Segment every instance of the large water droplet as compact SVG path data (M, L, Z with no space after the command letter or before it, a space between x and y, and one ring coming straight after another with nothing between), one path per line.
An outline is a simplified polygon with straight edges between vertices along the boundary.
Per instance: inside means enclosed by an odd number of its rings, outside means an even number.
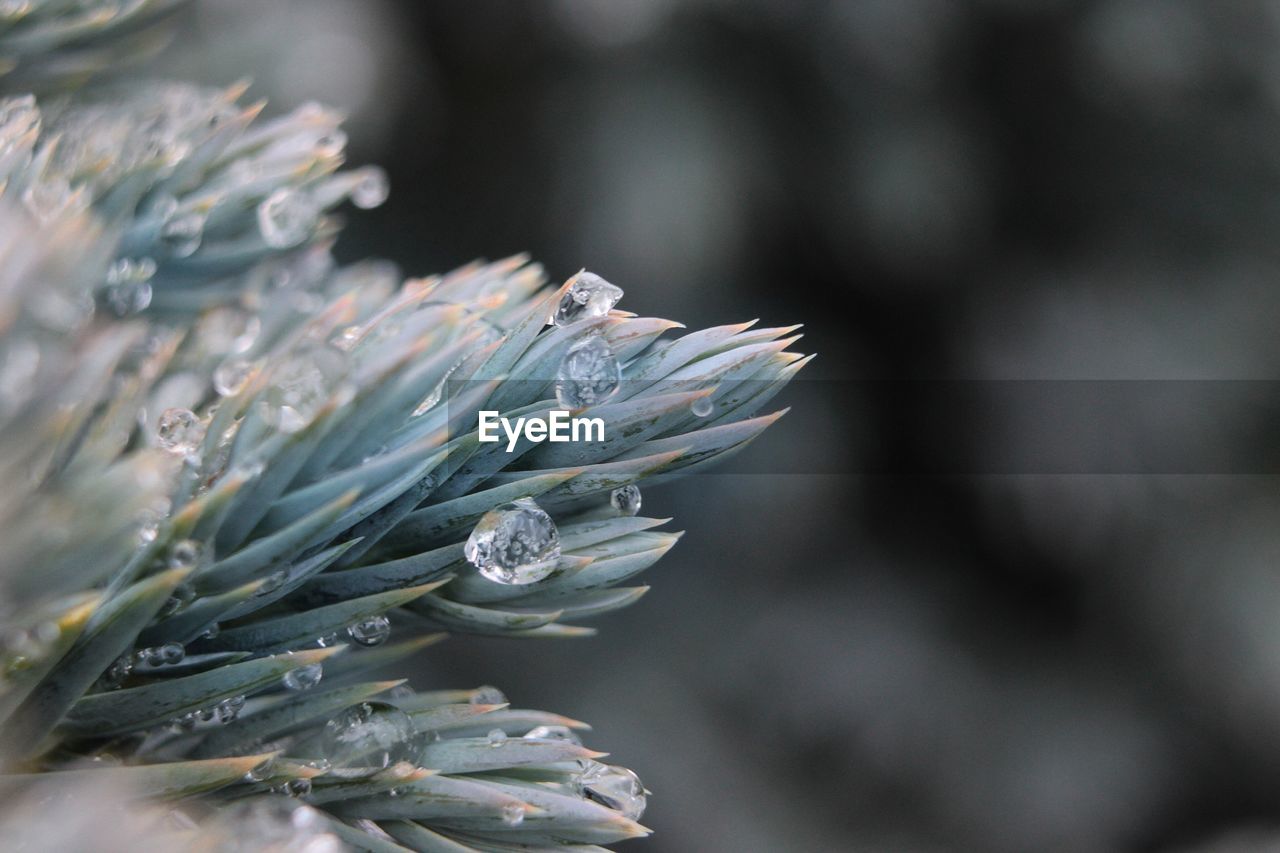
M322 736L324 754L336 768L355 768L364 767L382 769L400 761L412 761L414 750L412 742L414 731L411 720L406 713L393 705L379 702L364 702L346 709L326 723Z
M593 273L584 271L575 276L569 289L562 297L552 321L556 326L565 326L582 319L605 316L623 296L623 290Z
M642 502L642 496L639 487L634 484L629 484L611 491L610 502L612 506L621 516L635 516L639 512Z
M233 357L222 362L215 370L213 376L214 387L218 394L224 397L233 396L243 390L252 376L255 368L254 363L246 359Z
M364 209L370 209L378 207L386 201L389 195L389 181L384 170L376 166L368 166L359 170L356 174L358 181L353 187L350 194L352 202L358 207Z
M484 685L475 689L469 698L469 703L475 705L488 705L507 704L508 700L505 694L499 688L489 685Z
M206 219L204 215L196 212L188 212L178 214L168 219L161 230L161 240L168 248L171 255L177 258L184 258L194 254L201 245Z
M603 336L592 335L570 347L560 363L555 384L556 398L561 407L572 409L578 409L600 403L611 396L617 391L621 381L621 371L617 359Z
M259 229L264 242L274 248L289 248L304 242L316 225L320 212L311 198L303 192L287 188L282 188L274 192L258 205L257 214Z
M642 815L646 805L646 790L634 772L626 768L588 760L574 781L579 791L585 797L621 813L625 817L636 820Z
M149 306L152 298L152 287L151 282L156 270L156 263L150 258L144 257L139 259L119 258L109 267L105 277L106 286L102 292L103 303L118 317L124 317L141 312Z
M194 452L198 447L204 436L205 426L191 410L182 408L170 408L163 411L157 423L156 438L159 447L173 454L184 456Z
M323 666L319 661L289 671L282 678L283 687L292 691L302 691L310 689L316 686L321 682L323 675Z
M271 384L263 395L263 419L283 432L297 432L309 424L327 401L344 368L343 355L331 346L315 346L304 350L271 369Z
M494 728L487 733L486 739L490 747L497 748L504 746L508 739L505 731L498 728Z
M706 417L712 414L713 408L713 403L709 397L702 397L693 402L691 406L691 412L698 417Z
M391 631L390 620L384 615L378 615L354 624L346 630L353 641L363 646L370 647L382 644L389 636Z
M552 518L529 497L502 504L482 516L466 542L464 552L466 558L487 579L504 584L527 584L543 579L551 573L561 552L558 531Z

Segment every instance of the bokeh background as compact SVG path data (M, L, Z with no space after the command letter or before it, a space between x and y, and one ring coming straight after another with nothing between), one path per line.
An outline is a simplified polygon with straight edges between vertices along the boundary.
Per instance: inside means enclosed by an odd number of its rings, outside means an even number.
M558 280L585 266L626 288L623 308L703 326L761 316L771 324L807 322L802 350L820 353L788 396L797 408L747 453L763 463L650 491L644 507L690 532L648 576L653 591L587 641L542 643L456 639L423 655L415 686L498 683L518 705L553 708L596 725L591 741L638 771L654 793L644 820L657 834L636 848L665 851L919 850L1046 851L1280 850L1280 487L1265 437L1280 423L1280 408L1225 394L1191 405L1173 380L1272 380L1280 362L1280 5L1270 0L467 0L206 0L188 18L159 71L225 83L248 74L280 110L316 97L349 112L352 159L386 166L394 191L384 208L352 217L338 250L342 257L387 256L415 275L527 250ZM1176 447L1224 446L1237 454L1229 472L1142 464L1143 435L1054 429L1056 382L1123 379L1129 421L1177 436ZM918 380L1015 380L1044 393L1000 393L980 412L933 406ZM1051 474L1025 462L1064 451L1077 463Z

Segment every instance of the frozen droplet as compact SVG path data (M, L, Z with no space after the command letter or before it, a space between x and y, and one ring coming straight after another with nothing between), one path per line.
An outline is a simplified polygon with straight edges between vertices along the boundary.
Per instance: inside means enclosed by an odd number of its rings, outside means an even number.
M277 591L283 587L288 580L289 574L287 570L281 569L266 576L254 594L257 596L265 596Z
M181 643L172 642L157 646L140 649L135 652L135 659L138 664L154 667L178 664L185 658L185 649Z
M416 691L407 684L401 684L392 688L388 693L388 697L394 700L401 700L408 699L416 695Z
M349 194L354 205L362 209L370 209L378 207L386 201L389 195L389 181L384 170L376 166L368 166L356 171L357 181Z
M194 254L201 245L206 221L205 215L195 212L177 213L167 220L161 230L161 240L167 247L173 257L184 258Z
M419 404L412 413L412 417L418 417L422 415L439 404L444 397L449 379L452 374L457 367L457 364L449 369L441 380L433 389Z
M112 690L119 689L132 672L134 660L133 655L127 654L116 659L101 677L100 681L104 689Z
M362 702L345 710L327 722L322 734L322 750L335 768L369 768L382 769L400 761L412 761L414 750L412 742L414 729L408 714L395 706L380 702Z
M304 349L271 369L271 383L263 396L263 414L266 421L283 432L297 432L309 424L327 401L345 369L345 360L338 350L330 346L317 346Z
M522 736L526 739L561 741L581 745L581 740L574 731L565 726L559 725L542 725L531 729Z
M185 456L196 451L204 436L205 426L191 410L182 408L170 408L163 411L157 423L156 436L157 443L160 448L176 455Z
M222 362L215 370L213 376L214 387L218 394L224 397L234 396L244 389L256 369L254 363L246 359L234 357Z
M485 737L490 747L496 748L504 746L508 740L505 730L496 728L489 731Z
M199 541L191 539L185 539L174 544L169 553L168 564L169 568L190 568L196 566L199 562L202 554L203 546ZM178 588L185 594L189 592L190 596L187 601L194 597L194 591L188 584L183 584Z
M489 685L484 685L475 689L472 693L469 699L469 703L475 705L488 705L507 704L508 700L504 693L496 687Z
M340 641L340 637L338 633L334 632L318 636L315 642L317 646L323 648L333 647L339 645Z
M610 496L610 502L612 506L621 516L635 516L639 512L642 502L642 496L639 487L634 484L629 484L613 490Z
M283 685L286 689L294 691L302 691L310 689L316 686L321 682L323 674L322 663L316 662L289 671L282 678Z
M555 395L560 406L569 409L578 409L600 403L618 391L621 380L621 369L614 354L602 335L592 335L574 344L565 354L558 368L555 386Z
M274 192L259 204L257 210L257 219L261 236L268 246L275 248L288 248L301 244L310 235L318 220L320 211L310 197L303 192L288 188L282 188Z
M288 781L282 788L281 793L295 797L304 797L310 794L312 789L312 783L310 779L306 778L297 778Z
M575 785L583 796L621 813L625 817L636 821L642 814L646 805L646 790L634 772L626 768L587 760L575 780Z
M382 644L389 636L391 631L390 620L384 615L378 615L356 623L347 628L347 632L353 641L362 646L370 647Z
M709 397L701 397L693 402L691 406L691 412L698 417L707 417L713 412L713 403Z
M227 724L234 721L244 706L246 701L246 697L242 695L222 700L214 708L214 713L219 723Z
M196 595L194 587L188 583L182 583L177 586L169 597L159 613L161 617L172 615L185 607L193 601ZM176 568L184 566L170 566Z
M510 827L518 826L523 822L525 815L525 807L522 803L512 802L503 806L501 810L501 818L504 824Z
M605 316L623 296L623 290L593 273L584 271L574 276L571 286L562 297L552 321L556 326L565 326L582 319Z
M465 543L464 552L466 559L488 579L501 584L527 584L546 578L553 570L561 551L558 531L552 518L530 498L524 498L502 504L482 516Z
M151 282L156 270L156 263L150 258L144 257L139 259L119 258L109 267L105 277L106 286L102 292L102 299L109 310L117 317L124 317L141 312L149 306L152 298L152 287Z
M220 625L216 622L209 625L200 635L202 639L212 639L218 636L221 631Z

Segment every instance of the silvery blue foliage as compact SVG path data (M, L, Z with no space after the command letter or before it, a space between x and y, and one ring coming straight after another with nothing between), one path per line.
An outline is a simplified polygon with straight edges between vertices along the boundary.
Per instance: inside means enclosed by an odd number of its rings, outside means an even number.
M313 103L264 121L261 104L241 104L244 86L213 90L173 83L117 83L68 95L9 94L0 100L0 468L8 485L0 502L1 554L0 747L16 784L79 783L128 789L151 802L183 800L175 832L342 843L373 849L504 849L503 844L604 844L638 836L646 791L630 771L606 765L572 733L585 725L551 713L513 708L492 688L414 691L398 680L369 680L369 671L416 653L448 632L538 638L592 634L579 623L636 601L648 588L627 584L678 541L658 519L639 517L637 482L671 478L743 448L782 413L759 414L806 360L787 351L790 330L727 326L666 338L679 324L613 310L615 288L571 317L562 309L583 277L549 288L543 270L523 257L473 264L441 276L407 279L384 261L337 267L329 251L339 205L374 206L387 197L386 178L376 167L343 169L345 137L336 114ZM13 79L48 81L75 59L111 57L171 3L0 2L0 55L17 57ZM555 407L557 370L587 346L609 354L610 393L576 401L606 423L606 441L515 448L477 442L477 411L527 414ZM523 526L501 541L501 571L479 559L463 546L505 506L535 506L537 530Z

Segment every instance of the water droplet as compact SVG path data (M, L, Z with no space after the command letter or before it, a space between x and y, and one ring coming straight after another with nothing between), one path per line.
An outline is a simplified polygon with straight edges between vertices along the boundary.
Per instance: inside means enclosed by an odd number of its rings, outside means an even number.
M574 277L573 283L561 299L552 321L556 326L565 326L582 319L605 316L623 296L623 290L593 273L584 271Z
M162 617L172 615L185 607L193 601L196 595L194 587L186 583L182 583L177 586L167 600L158 614ZM171 561L171 567L175 568L180 566L173 566Z
M488 579L501 584L527 584L543 579L551 573L560 554L560 544L558 531L552 518L530 498L523 498L513 502L502 504L482 516L466 542L464 552L466 559Z
M104 689L113 690L121 687L133 670L133 655L127 654L116 659L101 677L100 682Z
M525 815L525 807L520 803L511 802L503 806L501 812L501 818L504 824L510 827L518 826L523 822Z
M610 503L619 514L625 516L635 516L639 512L642 502L642 496L639 487L634 484L629 484L613 490L610 496Z
M192 711L177 717L170 721L170 724L175 731L180 732L190 732L194 730L200 719L200 712Z
M171 642L158 646L145 648L137 650L134 655L137 663L153 667L178 664L185 658L185 649L181 643Z
M363 646L370 647L382 644L389 636L391 631L390 620L384 615L378 615L354 624L346 630L353 641Z
M387 200L389 193L389 181L384 170L376 166L368 166L359 170L356 174L358 180L351 190L350 197L355 206L362 209L370 209L378 207Z
M713 412L713 403L709 397L703 397L694 401L691 406L691 412L698 417L707 417Z
M401 700L408 699L416 695L416 691L407 684L401 684L391 689L388 693L388 697L394 700Z
M617 360L603 336L592 335L576 343L568 349L559 366L555 386L556 398L561 407L571 409L578 409L600 403L615 393L621 383L621 370Z
M486 705L507 704L508 700L505 694L499 688L489 685L484 685L475 689L472 693L469 699L469 703L475 705Z
M245 704L246 700L244 695L229 698L221 701L214 708L215 715L219 723L226 724L234 721Z
M255 369L254 363L246 359L232 357L222 362L215 370L213 376L214 387L218 394L224 397L234 396L245 388L253 374Z
M124 317L141 312L149 306L152 298L152 286L150 282L156 272L156 263L150 258L145 257L137 260L126 258L117 259L109 268L105 278L106 286L102 292L102 299L107 308L117 317Z
M216 622L209 624L209 626L200 636L205 639L212 639L218 636L221 631L220 625Z
M252 783L262 782L276 774L276 759L272 757L265 760L248 771L245 775L245 781Z
M283 687L292 691L303 691L313 688L321 682L323 674L322 663L316 662L299 667L286 673L282 678Z
M310 794L312 789L312 783L310 779L306 778L296 778L288 781L277 789L278 792L289 796L298 797L304 797Z
M336 646L340 644L340 638L338 633L334 632L319 636L315 642L318 647L325 648Z
M621 813L625 817L636 820L642 815L646 805L646 790L634 772L626 768L586 760L583 769L575 779L575 785L583 796Z
M169 568L191 568L198 564L202 555L203 547L199 541L191 539L185 539L174 544L170 550L168 561ZM183 594L189 593L188 602L194 597L194 590L188 584L184 584L179 587Z
M301 244L310 235L318 220L320 211L310 197L303 192L287 188L282 188L274 192L258 205L257 214L259 229L264 242L274 248L288 248Z
M561 741L581 745L582 741L575 732L565 726L557 725L545 725L535 727L524 734L522 738L529 739Z
M205 426L191 410L182 408L169 408L162 413L157 423L156 438L159 447L176 455L185 456L196 451L204 436Z
M400 761L412 761L414 749L412 743L414 729L408 714L393 705L380 702L363 702L347 709L326 723L322 736L323 752L336 768L355 768L364 767L382 769Z
M264 420L284 432L297 432L309 424L327 401L345 368L345 362L340 352L331 346L317 346L303 350L272 369L270 386L264 394Z
M415 409L412 414L413 417L419 417L440 403L444 396L447 386L450 377L459 365L455 365L446 372L444 376L431 392L425 397Z
M205 215L195 212L177 213L167 220L161 230L161 241L167 246L172 257L185 258L195 253L201 244L206 220Z
M496 728L491 730L487 733L486 738L489 746L493 748L498 748L504 746L508 739L504 730Z
M257 596L265 596L277 591L283 587L288 580L289 574L287 570L282 569L272 573L263 579L262 583L254 594Z

